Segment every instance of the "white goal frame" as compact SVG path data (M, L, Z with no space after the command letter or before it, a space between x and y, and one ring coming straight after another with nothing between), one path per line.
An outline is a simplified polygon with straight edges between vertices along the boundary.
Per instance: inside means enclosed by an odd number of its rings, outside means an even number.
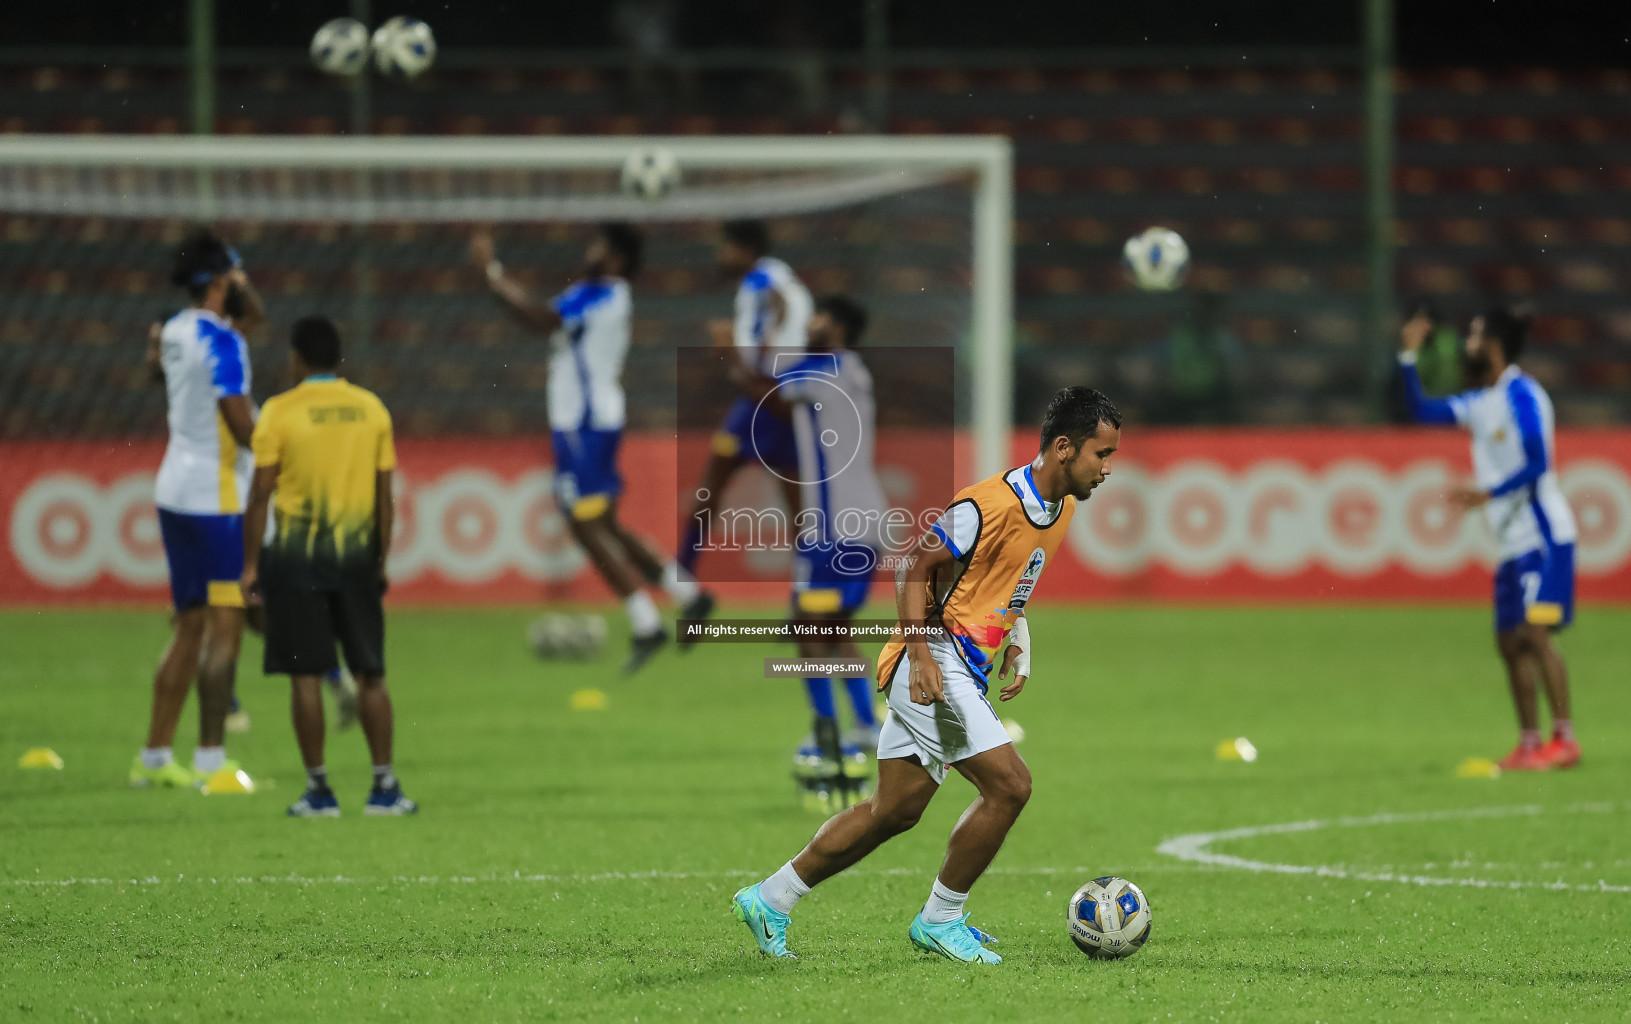
M348 170L391 169L594 169L616 172L633 149L659 145L673 152L682 168L703 170L890 169L945 175L971 175L974 181L972 220L972 456L977 480L1009 469L1013 411L1013 162L1011 140L1001 136L610 136L538 137L423 136L365 137L263 136L92 136L0 135L0 166L143 166L159 168L314 168ZM200 219L210 219L206 197L200 199Z

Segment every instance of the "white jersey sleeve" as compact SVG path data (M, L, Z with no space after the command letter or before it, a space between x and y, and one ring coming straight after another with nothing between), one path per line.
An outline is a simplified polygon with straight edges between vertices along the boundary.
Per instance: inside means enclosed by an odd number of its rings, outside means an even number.
M966 499L953 504L941 515L932 528L955 558L960 559L971 553L976 545L980 530L981 518L978 506L972 499Z

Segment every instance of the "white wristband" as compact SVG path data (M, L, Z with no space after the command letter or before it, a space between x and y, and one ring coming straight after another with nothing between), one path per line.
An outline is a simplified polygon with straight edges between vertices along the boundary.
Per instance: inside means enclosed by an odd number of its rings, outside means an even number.
M1398 361L1401 365L1410 366L1416 365L1418 358L1418 353L1413 350L1403 350L1398 353Z
M1029 677L1031 669L1031 655L1032 643L1026 617L1021 616L1009 634L1007 646L1016 647L1020 652L1016 657L1012 666L1015 674Z
M486 275L489 282L497 282L503 275L504 271L502 263L495 258L489 261L486 266Z

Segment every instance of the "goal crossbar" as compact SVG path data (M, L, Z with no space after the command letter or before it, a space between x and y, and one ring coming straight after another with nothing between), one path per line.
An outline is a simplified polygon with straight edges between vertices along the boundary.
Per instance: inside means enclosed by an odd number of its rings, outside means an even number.
M1012 146L1001 136L634 136L550 137L74 136L0 135L0 170L130 168L141 170L256 171L291 169L347 171L617 170L635 148L667 147L686 171L770 171L823 170L848 175L820 185L796 180L758 187L759 196L738 194L735 206L727 202L728 190L699 188L656 203L605 196L601 207L578 205L571 220L586 214L669 220L800 212L859 202L965 175L972 177L972 451L977 478L1007 469L1012 419L1013 213ZM86 196L87 209L41 208L38 194L16 191L10 204L0 188L0 212L92 216L189 216L185 206L161 210ZM462 219L484 219L484 210L541 220L562 216L565 207L542 198L520 207L453 206ZM413 211L382 197L364 205L373 218L387 220ZM201 188L193 215L205 219L218 208Z

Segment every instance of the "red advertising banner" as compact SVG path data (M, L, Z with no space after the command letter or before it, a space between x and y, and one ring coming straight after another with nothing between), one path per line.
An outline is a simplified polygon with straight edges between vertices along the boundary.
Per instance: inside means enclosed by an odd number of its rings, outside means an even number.
M1467 439L1453 430L1129 430L1110 479L1074 517L1070 537L1039 586L1047 600L1407 601L1487 598L1495 550L1481 515L1457 515L1443 502L1446 487L1467 477ZM471 440L401 441L399 529L392 555L393 602L444 603L603 599L610 596L572 540L553 498L547 440ZM151 500L162 442L16 442L0 445L0 500L6 539L0 551L0 605L158 602L166 598L166 567ZM1579 592L1583 599L1631 600L1631 431L1560 431L1558 439L1562 485L1579 521ZM675 441L671 435L628 436L622 448L623 518L663 549L671 549L678 517ZM878 472L890 499L913 514L948 500L941 467L924 468L879 447ZM725 596L784 601L791 560L784 551L732 553L734 579ZM774 501L772 481L757 472L741 475L725 498L727 506ZM1035 443L1025 435L1015 440L1014 463L1028 460Z

